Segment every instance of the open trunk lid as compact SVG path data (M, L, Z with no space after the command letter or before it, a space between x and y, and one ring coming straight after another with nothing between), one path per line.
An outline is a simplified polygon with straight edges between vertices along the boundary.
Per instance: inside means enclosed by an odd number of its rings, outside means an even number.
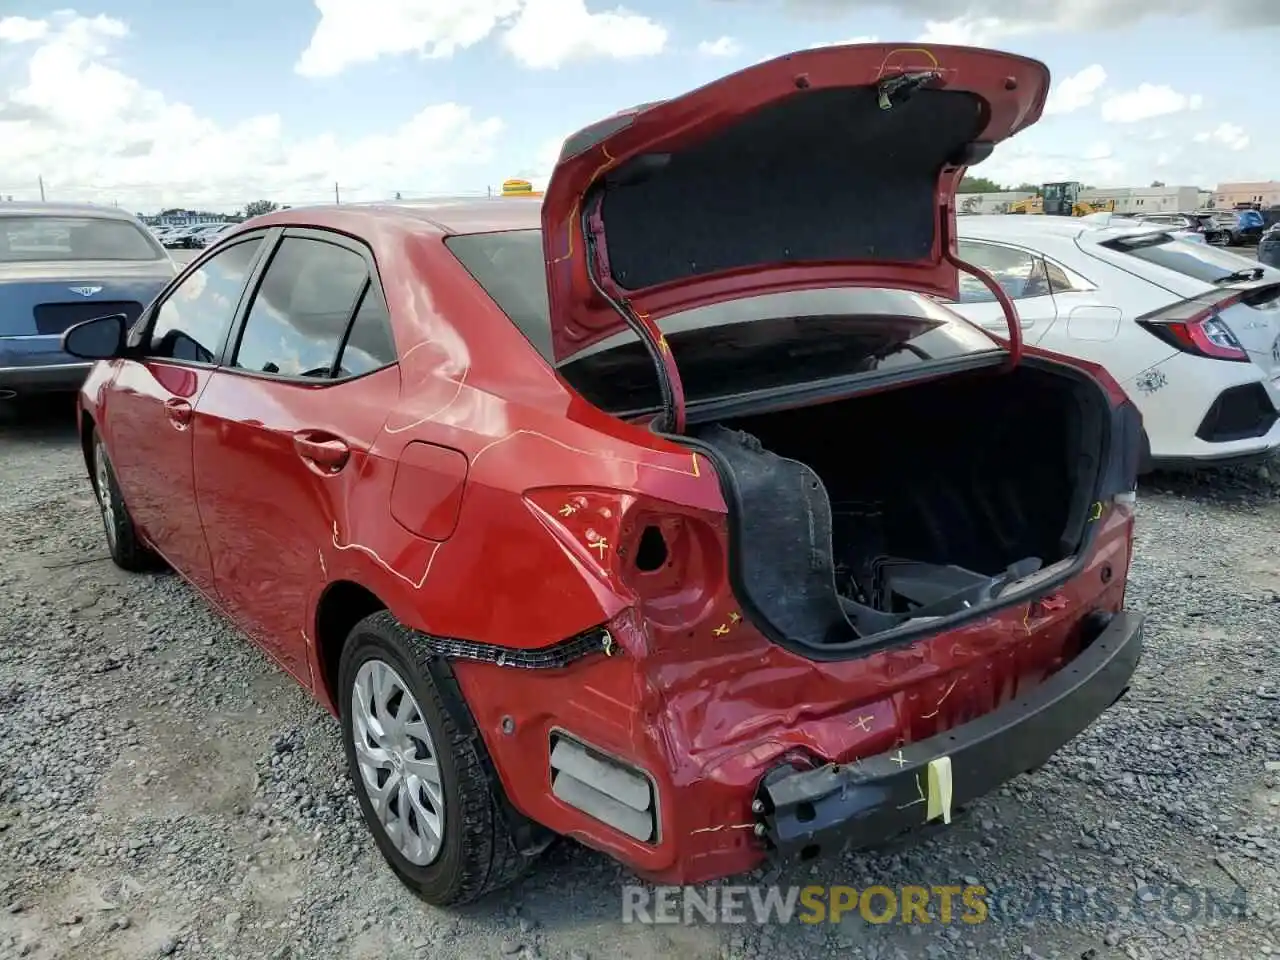
M542 212L554 352L558 361L630 326L651 346L658 365L670 364L657 320L663 316L741 297L821 287L856 286L904 289L956 300L959 265L954 258L955 191L966 167L987 157L994 145L1040 119L1050 75L1039 61L1000 52L966 47L868 44L831 47L790 54L732 74L682 96L620 113L568 137L546 192Z

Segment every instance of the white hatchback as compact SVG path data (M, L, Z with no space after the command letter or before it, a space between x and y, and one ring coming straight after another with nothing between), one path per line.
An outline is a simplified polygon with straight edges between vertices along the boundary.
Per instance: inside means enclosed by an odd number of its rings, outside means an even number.
M1261 459L1280 448L1280 271L1204 243L1190 243L1152 226L1104 214L1075 219L1043 217L967 216L958 218L960 258L993 274L1017 305L1025 344L1099 363L1121 383L1143 415L1147 447L1144 469L1205 466ZM999 335L1008 329L1001 308L982 282L965 274L957 311Z

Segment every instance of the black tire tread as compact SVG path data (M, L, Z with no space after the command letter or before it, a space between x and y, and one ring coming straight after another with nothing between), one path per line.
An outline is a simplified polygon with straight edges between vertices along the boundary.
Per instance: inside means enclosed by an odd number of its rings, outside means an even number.
M106 465L109 489L107 494L111 497L116 531L115 541L107 540L112 560L119 567L129 572L145 572L153 570L162 565L159 556L144 544L139 536L119 488L113 465L108 457ZM95 462L99 452L100 436L95 426L92 432L92 456ZM96 490L97 481L93 463L90 467L90 481Z
M427 898L412 877L392 865L404 883L419 896L437 906L457 906L473 902L520 879L533 859L520 853L496 792L502 789L483 739L447 661L435 654L415 632L402 625L388 610L372 614L357 624L347 641L350 648L361 634L388 635L397 639L410 654L414 665L427 681L426 688L444 722L438 748L451 750L455 762L459 807L451 812L463 825L461 870L447 895ZM343 711L350 710L344 682Z

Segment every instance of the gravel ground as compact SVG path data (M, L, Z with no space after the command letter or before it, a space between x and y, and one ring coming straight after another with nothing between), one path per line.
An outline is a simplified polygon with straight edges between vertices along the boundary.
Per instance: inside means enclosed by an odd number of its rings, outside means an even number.
M1255 958L1280 954L1280 573L1280 465L1191 478L1159 477L1141 490L1138 554L1131 578L1130 604L1150 613L1148 651L1131 694L1045 768L982 802L949 830L906 850L823 861L784 873L779 883L985 884L999 907L985 924L727 926L622 924L618 887L627 875L606 858L567 843L554 849L528 881L488 902L453 913L425 907L399 886L373 849L345 779L336 723L172 575L128 576L111 565L65 409L0 431L0 648L0 957L389 958L786 958ZM1205 916L1206 891L1226 904L1239 887L1248 901L1240 916Z

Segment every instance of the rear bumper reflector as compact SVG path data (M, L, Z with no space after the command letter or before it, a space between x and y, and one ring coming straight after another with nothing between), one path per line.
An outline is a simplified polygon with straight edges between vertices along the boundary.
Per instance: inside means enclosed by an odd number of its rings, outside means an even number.
M646 843L656 842L658 835L656 795L652 782L641 771L560 732L551 736L550 760L553 795L564 803L636 840Z

